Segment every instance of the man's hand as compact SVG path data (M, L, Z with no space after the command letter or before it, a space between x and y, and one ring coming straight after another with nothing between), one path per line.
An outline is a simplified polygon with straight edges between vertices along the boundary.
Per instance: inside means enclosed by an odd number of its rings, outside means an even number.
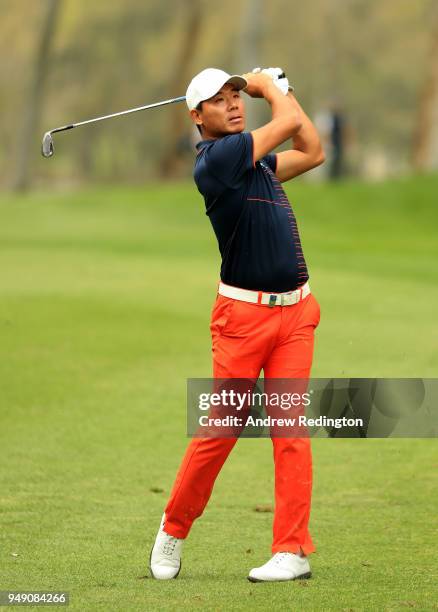
M289 82L285 74L283 69L279 67L273 68L273 67L261 69L262 68L258 67L253 69L252 73L263 73L269 75L272 79L274 83L281 92L285 95L287 95L289 88Z
M241 76L247 80L248 84L244 91L249 95L254 98L264 98L268 92L272 91L273 89L277 89L274 84L272 77L265 73L247 73Z

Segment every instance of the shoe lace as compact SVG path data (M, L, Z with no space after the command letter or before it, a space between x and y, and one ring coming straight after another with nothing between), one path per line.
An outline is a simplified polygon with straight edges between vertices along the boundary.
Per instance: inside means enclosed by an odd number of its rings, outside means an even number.
M170 556L173 555L178 540L177 538L172 536L168 536L163 545L162 550L163 554Z
M287 552L278 552L280 553L276 553L273 558L274 563L279 564L289 555L291 554Z

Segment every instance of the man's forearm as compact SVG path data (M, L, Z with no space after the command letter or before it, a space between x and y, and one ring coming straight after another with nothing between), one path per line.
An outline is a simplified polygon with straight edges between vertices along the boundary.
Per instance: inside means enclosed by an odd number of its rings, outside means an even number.
M295 104L293 99L288 96L284 96L282 93L273 82L265 88L263 94L264 98L271 105L272 119L278 119L284 117L289 117L293 114L295 128L294 131L294 139L296 134L301 128L301 116L302 114L299 105Z
M291 91L290 91L286 97L290 103L292 109L298 115L301 126L299 130L293 135L293 149L312 155L322 151L322 147L319 135L315 127L310 119L306 114Z

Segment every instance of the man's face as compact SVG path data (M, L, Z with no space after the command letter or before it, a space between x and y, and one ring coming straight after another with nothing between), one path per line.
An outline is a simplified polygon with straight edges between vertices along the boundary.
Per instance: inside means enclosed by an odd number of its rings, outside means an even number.
M191 114L196 124L202 125L203 133L203 138L217 138L229 134L239 133L243 131L245 126L245 113L244 102L240 95L240 91L230 84L225 84L216 95L202 103L202 110L191 110Z

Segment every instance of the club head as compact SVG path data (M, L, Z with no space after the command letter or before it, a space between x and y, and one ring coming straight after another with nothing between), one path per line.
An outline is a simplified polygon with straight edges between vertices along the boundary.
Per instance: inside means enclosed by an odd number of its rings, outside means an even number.
M54 153L53 139L52 138L51 132L46 132L43 137L41 151L43 156L47 158L52 156Z

